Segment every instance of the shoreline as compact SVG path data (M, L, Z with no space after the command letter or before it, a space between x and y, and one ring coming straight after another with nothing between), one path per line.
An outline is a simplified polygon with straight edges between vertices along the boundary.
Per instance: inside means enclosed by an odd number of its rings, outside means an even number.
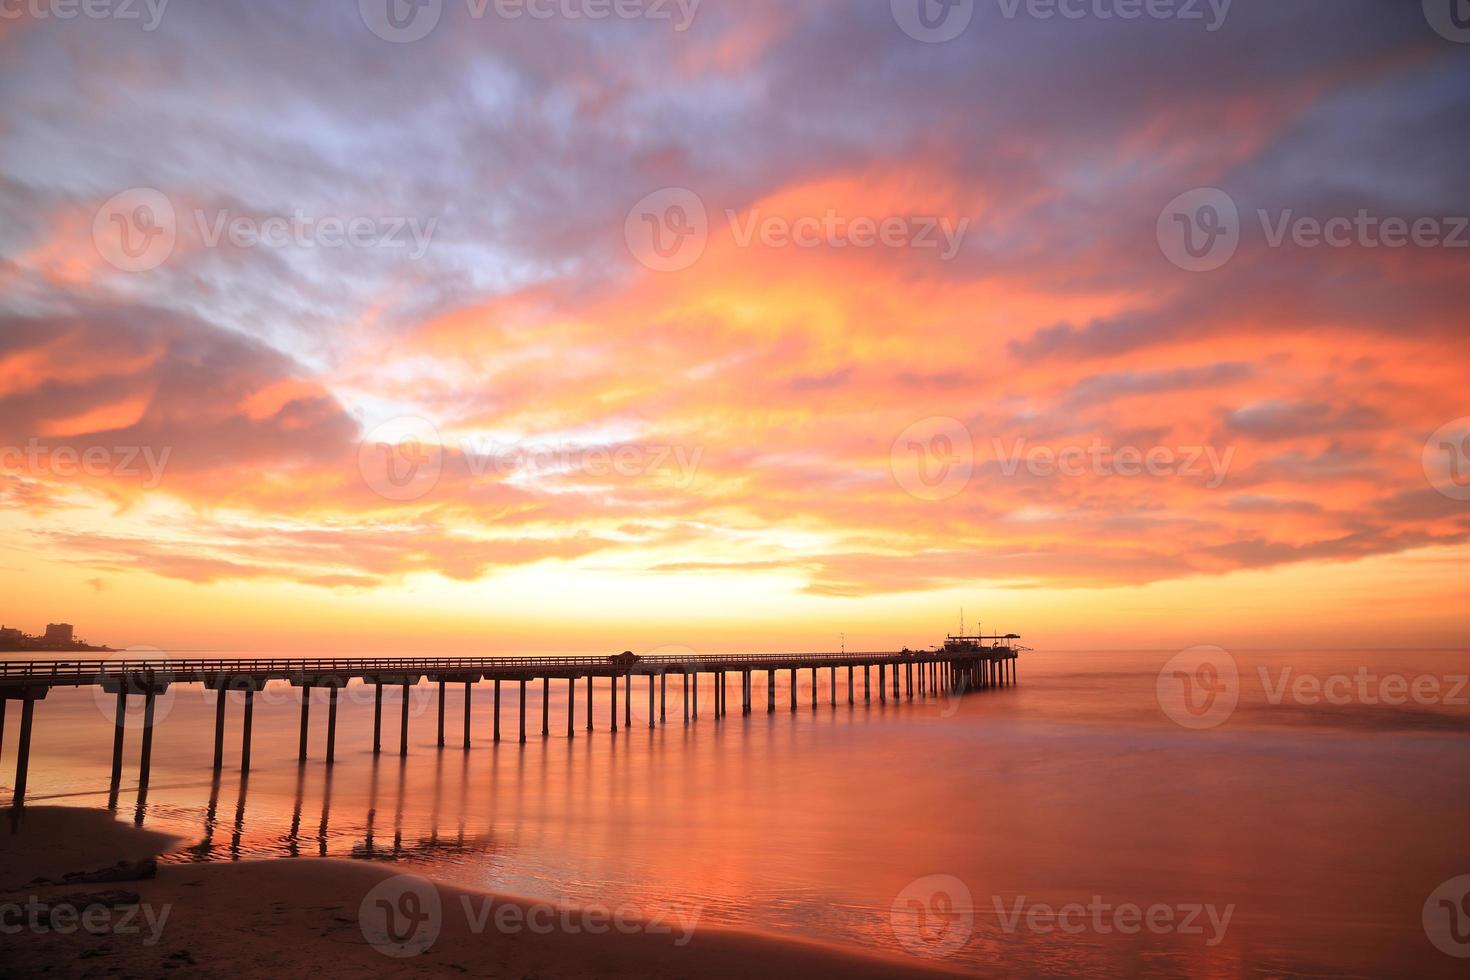
M29 807L16 827L13 813L0 820L0 906L7 910L0 941L4 962L19 975L219 975L226 971L239 975L348 977L387 971L413 976L501 975L523 977L745 977L757 972L768 978L837 975L855 978L972 976L882 953L698 924L697 915L638 918L619 909L569 906L431 881L406 869L336 858L287 858L212 864L154 865L151 859L182 841L177 837L127 826L105 811L71 807ZM33 927L52 920L67 933Z

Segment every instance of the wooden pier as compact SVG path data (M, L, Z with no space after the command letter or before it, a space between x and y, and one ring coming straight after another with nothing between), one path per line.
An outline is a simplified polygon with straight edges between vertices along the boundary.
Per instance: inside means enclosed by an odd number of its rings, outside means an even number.
M410 690L425 680L438 687L437 745L446 746L445 709L449 686L464 688L463 749L472 747L471 696L476 684L493 683L492 742L501 742L502 686L518 686L519 742L526 742L527 686L539 682L541 689L541 736L551 736L550 695L553 682L566 685L566 737L576 737L577 687L585 681L585 730L593 733L597 714L594 681L606 678L607 732L619 732L619 685L622 689L622 727L631 729L635 685L646 688L648 728L666 723L667 677L675 674L683 688L683 725L699 722L699 682L702 674L714 677L713 719L727 718L730 683L735 680L741 717L753 714L752 676L763 671L768 678L766 713L775 714L778 676L789 675L789 711L798 711L798 673L811 672L811 708L817 709L820 673L828 672L828 702L835 708L843 687L847 705L857 704L856 673L861 671L862 703L964 694L1015 684L1018 635L951 637L939 650L870 653L702 655L677 656L547 657L328 659L35 660L0 662L0 750L4 746L7 708L14 701L21 709L13 805L24 804L36 704L57 687L97 687L116 698L111 770L114 792L121 778L128 698L144 698L143 738L139 768L139 788L147 787L151 764L155 699L176 685L198 685L215 692L213 769L223 769L228 691L243 694L240 771L250 772L254 697L270 683L284 681L301 690L299 762L309 756L312 690L327 692L326 764L335 762L339 692L355 682L373 688L373 754L383 750L383 694L386 686L403 690L397 745L400 756L409 755Z

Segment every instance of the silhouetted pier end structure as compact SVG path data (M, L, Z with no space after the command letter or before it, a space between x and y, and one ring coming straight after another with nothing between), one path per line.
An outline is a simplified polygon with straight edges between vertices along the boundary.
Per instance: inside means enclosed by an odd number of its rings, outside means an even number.
M327 659L36 660L0 662L0 750L5 744L8 704L20 702L20 727L17 746L14 806L24 805L36 704L57 687L93 687L110 696L114 718L111 776L114 797L121 779L129 698L144 698L143 736L139 764L139 791L145 793L150 776L155 700L177 685L196 685L214 693L213 770L224 769L229 692L241 694L240 770L250 772L255 696L269 684L284 682L300 690L298 763L304 765L310 757L312 692L325 690L327 712L324 760L329 767L336 759L339 695L353 683L373 694L373 755L383 752L384 688L399 688L401 693L397 747L400 757L409 756L411 691L425 681L437 687L437 747L446 748L445 711L450 686L463 686L463 750L474 745L471 705L476 684L493 683L491 742L501 743L503 685L517 685L518 742L527 742L528 687L540 682L542 739L550 738L552 682L566 682L566 736L575 738L578 682L585 679L585 732L594 733L599 679L605 681L609 733L619 733L619 697L621 692L623 731L632 731L635 676L646 683L646 723L651 730L666 724L668 675L678 675L682 688L683 725L698 723L701 676L712 679L714 720L727 718L730 679L738 677L741 717L753 715L753 677L760 672L767 676L766 713L776 715L778 680L786 675L790 713L797 713L800 672L810 670L810 709L818 710L821 671L828 671L827 696L832 710L839 705L839 673L845 671L846 705L857 706L855 672L862 671L862 704L873 703L873 675L876 670L878 702L958 696L1017 683L1018 634L950 637L939 649L875 653L846 653L634 656L630 651L610 657L542 657Z

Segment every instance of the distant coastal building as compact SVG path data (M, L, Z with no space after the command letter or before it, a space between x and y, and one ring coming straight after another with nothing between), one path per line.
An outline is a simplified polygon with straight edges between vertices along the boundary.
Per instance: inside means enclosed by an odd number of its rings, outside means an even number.
M24 635L20 629L0 626L0 644L11 643L19 643L22 639Z
M65 647L74 644L74 627L70 624L47 624L44 641L48 645L53 645Z

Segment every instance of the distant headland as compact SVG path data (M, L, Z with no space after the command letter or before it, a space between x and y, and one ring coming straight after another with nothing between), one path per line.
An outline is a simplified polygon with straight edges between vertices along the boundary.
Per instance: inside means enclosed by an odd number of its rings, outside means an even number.
M72 624L48 624L43 635L32 635L15 628L0 626L0 653L37 651L58 652L113 652L111 647L89 645L76 638Z

